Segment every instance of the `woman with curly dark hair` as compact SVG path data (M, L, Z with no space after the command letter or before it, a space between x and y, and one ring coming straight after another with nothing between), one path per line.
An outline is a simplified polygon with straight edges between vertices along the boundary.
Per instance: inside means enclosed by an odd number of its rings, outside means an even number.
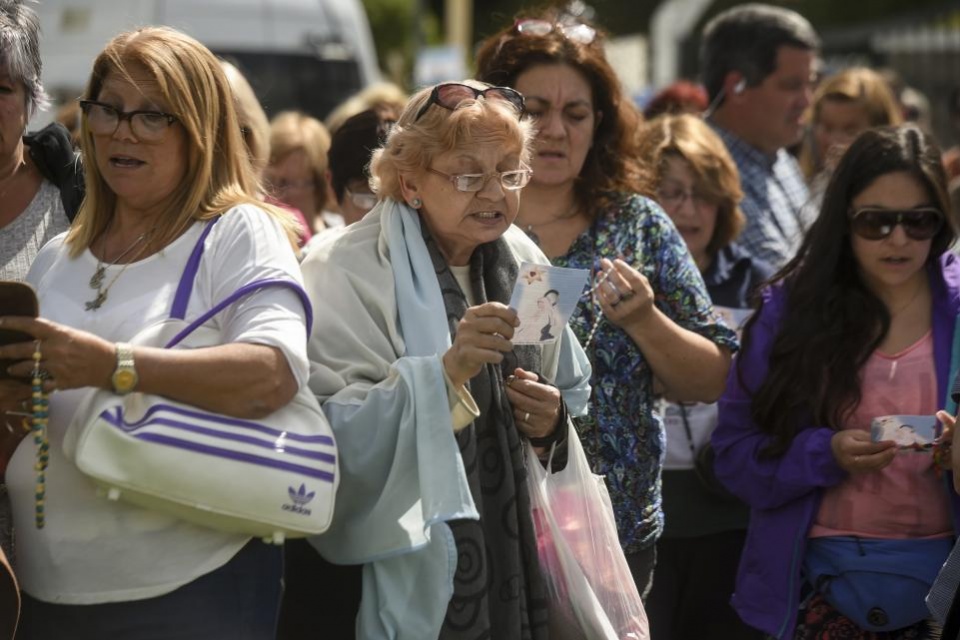
M670 397L686 401L713 401L720 394L736 341L735 334L716 319L702 279L680 235L661 208L642 194L651 192L648 174L640 164L636 136L642 117L624 93L604 54L601 35L596 28L565 15L549 12L521 19L484 41L478 55L478 77L484 81L513 87L525 95L526 110L535 120L537 135L532 159L533 179L524 189L516 224L527 232L555 265L592 270L603 283L594 299L580 302L571 319L572 326L592 361L590 414L576 423L594 472L604 475L609 485L622 544L640 592L645 594L651 584L656 542L663 525L659 482L665 443L662 419L654 409L654 379L658 380Z
M778 638L927 638L931 634L924 597L952 546L960 500L947 489L929 449L917 453L882 438L879 427L886 423L932 425L949 389L950 354L960 302L960 263L948 249L957 234L939 151L927 135L914 126L880 128L863 133L844 155L827 188L821 212L794 259L775 275L758 311L745 328L743 349L720 402L719 423L713 437L718 478L751 507L751 517L732 604L746 623Z

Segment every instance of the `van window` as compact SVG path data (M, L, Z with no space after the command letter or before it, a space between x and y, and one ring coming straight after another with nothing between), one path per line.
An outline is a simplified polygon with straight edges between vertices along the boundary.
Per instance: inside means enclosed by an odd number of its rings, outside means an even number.
M251 84L269 118L282 111L293 109L303 111L321 120L345 99L363 88L359 65L355 60L320 59L314 56L283 53L243 52L216 50L217 55L235 63Z

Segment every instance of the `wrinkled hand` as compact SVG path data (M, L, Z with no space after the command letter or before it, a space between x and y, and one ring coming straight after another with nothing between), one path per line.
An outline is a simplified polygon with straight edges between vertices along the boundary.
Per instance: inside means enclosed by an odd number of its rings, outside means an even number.
M514 420L519 431L527 437L540 438L550 435L559 425L561 410L561 395L559 389L539 382L537 374L516 368L513 376L506 381L506 393L513 409Z
M478 373L485 364L499 364L504 358L503 354L511 351L514 347L510 341L519 322L516 312L505 305L497 302L490 302L468 308L458 325L455 340L442 359L445 370L453 385L458 389Z
M113 344L90 333L78 330L40 318L14 317L0 317L0 326L25 332L40 340L41 361L40 368L49 374L43 385L46 392L86 387L110 388L110 378L116 363L115 348ZM34 364L32 360L36 345L33 341L0 347L0 357L20 361L8 368L9 374L22 378L29 383Z
M30 399L32 391L29 383L23 381L5 379L0 381L0 413L15 412L25 412L25 407L24 403Z
M20 442L27 435L28 430L23 427L25 418L22 414L31 412L32 408L29 403L32 392L30 385L21 381L11 380L0 380L0 478L4 474L7 464Z
M642 323L654 309L654 293L651 285L644 275L619 258L612 262L605 258L601 260L601 268L609 275L599 287L597 296L604 314L612 323L622 328L637 323Z
M845 429L833 434L831 441L831 448L834 456L840 466L851 473L863 473L877 471L889 465L897 453L896 444L891 441L872 442L868 432L860 429Z

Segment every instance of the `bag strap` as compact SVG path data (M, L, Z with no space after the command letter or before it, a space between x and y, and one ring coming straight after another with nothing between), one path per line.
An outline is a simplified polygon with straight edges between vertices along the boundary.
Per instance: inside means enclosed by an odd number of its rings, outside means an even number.
M173 348L220 311L259 290L271 287L281 287L289 289L298 295L305 309L307 334L308 338L311 331L313 319L312 305L304 289L295 281L279 278L266 278L242 286L192 322L169 341L164 348ZM197 241L187 262L177 288L171 308L170 319L185 320L187 309L205 247L205 242L214 225L220 220L221 216L217 216L208 222Z
M274 287L281 287L289 289L298 295L305 309L307 336L309 337L311 331L313 319L312 305L304 289L296 282L291 280L277 278L275 279L262 279L243 286L221 301L209 310L194 320L167 343L164 348L171 348L175 346L214 316L224 309L255 292L265 288Z
M187 309L200 263L204 252L205 241L214 226L219 220L221 216L217 216L209 221L197 241L187 262L178 285L170 313L171 318L181 320L185 319Z

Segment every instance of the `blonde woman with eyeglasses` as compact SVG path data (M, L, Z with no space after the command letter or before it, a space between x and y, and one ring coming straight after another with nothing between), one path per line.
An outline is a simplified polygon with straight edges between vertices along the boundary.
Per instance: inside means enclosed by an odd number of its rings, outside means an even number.
M356 636L408 640L490 637L504 640L547 639L547 592L539 566L522 446L525 439L542 451L567 434L568 416L582 413L588 395L589 364L569 328L549 344L516 346L511 341L519 324L516 312L507 306L522 262L548 263L541 251L512 223L517 216L521 189L529 182L530 124L521 118L524 99L513 89L469 81L426 88L411 98L381 149L376 150L370 167L380 204L343 232L318 241L302 265L311 298L326 309L316 320L309 348L313 371L311 382L336 433L343 471L332 529L313 542L334 563L363 565L363 591Z
M198 527L172 516L104 498L64 451L64 440L79 405L91 390L110 390L119 395L142 391L236 418L264 417L288 403L308 377L305 309L296 293L275 288L262 290L217 317L223 344L186 350L130 345L140 330L170 318L174 303L182 304L186 319L195 318L246 284L266 277L300 282L293 219L260 201L228 83L217 59L202 44L173 29L151 27L116 35L96 59L82 102L82 150L86 174L86 198L70 231L53 239L39 253L26 279L38 292L40 319L0 317L3 328L24 331L36 340L0 347L0 358L17 360L8 372L20 378L28 394L33 376L35 403L48 394L46 471L39 476L33 438L20 444L9 463L7 477L18 535L17 567L23 592L23 615L18 637L86 640L155 638L272 640L281 589L282 550L242 535ZM191 296L180 298L178 284L199 249Z

